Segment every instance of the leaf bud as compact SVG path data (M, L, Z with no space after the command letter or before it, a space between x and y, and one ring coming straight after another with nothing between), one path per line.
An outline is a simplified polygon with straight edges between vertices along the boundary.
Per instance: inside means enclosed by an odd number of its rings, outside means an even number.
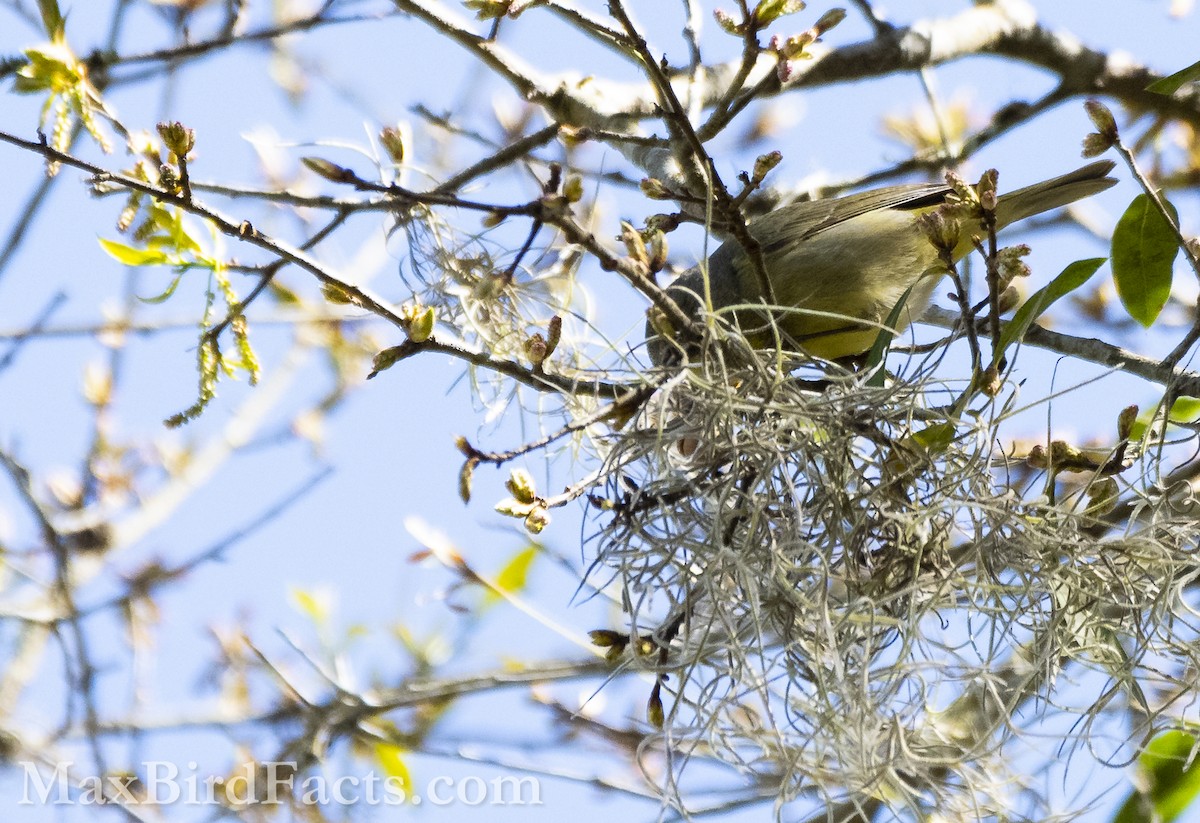
M722 9L716 9L713 13L714 18L721 29L730 35L741 36L745 30L745 26L737 21L726 11Z
M1098 100L1089 98L1084 104L1085 110L1099 134L1115 142L1119 135L1115 119L1110 109Z
M406 145L411 138L406 139L406 134L409 130L405 123L398 126L386 126L381 129L379 136L380 142L386 152L393 163L398 165L404 162L406 154Z
M168 150L178 158L184 159L193 150L195 143L195 137L194 130L186 127L179 121L157 123L157 130Z
M819 37L838 25L846 18L847 13L844 9L838 8L834 8L825 12L818 20L813 29Z
M1134 426L1137 420L1139 409L1138 405L1130 405L1122 410L1118 415L1117 426L1118 438L1123 441L1129 439L1133 432Z
M534 366L540 368L544 362L548 354L548 347L545 337L539 332L532 335L524 341L524 350L527 357Z
M665 720L665 715L661 695L661 681L656 681L647 704L647 720L653 726L660 729L664 726Z
M994 212L997 200L997 193L998 173L996 169L989 169L982 175L977 187L977 191L978 201L982 209L988 212Z
M472 458L465 461L460 470L458 481L458 490L460 498L465 504L470 502L472 490L473 473L478 461Z
M301 163L311 171L326 180L339 183L354 181L355 175L351 171L323 158L308 156L301 158Z
M670 193L664 184L659 179L648 177L641 180L639 186L643 195L651 199L662 200L671 199Z
M561 339L562 325L562 318L558 315L554 315L550 320L548 324L546 346L546 355L547 357L555 351Z
M521 502L513 498L505 498L494 506L494 510L504 516L524 518L528 516L532 512L535 507L534 503Z
M1030 269L1022 258L1030 254L1030 247L1024 243L1000 249L997 255L1000 281L1002 285L1006 286L1018 277L1027 277L1030 273Z
M431 336L435 326L436 316L433 307L428 307L423 311L417 310L411 318L408 325L407 331L409 339L415 343L423 343Z
M521 468L511 470L510 476L506 482L506 488L512 496L522 503L533 503L536 499L535 483L529 472Z
M755 183L761 182L771 170L775 168L782 160L782 153L776 150L759 156L754 163L752 178Z
M566 200L571 203L577 203L582 199L584 191L582 178L578 175L571 175L565 182L563 190L563 194Z
M652 231L650 241L649 268L651 273L654 274L662 270L666 265L668 253L668 246L666 236L662 231L656 229Z
M524 523L526 530L535 535L540 534L551 521L551 517L545 507L541 505L536 505L525 518Z
M628 222L622 220L620 239L624 244L631 258L643 266L649 268L649 258L644 241L640 233Z

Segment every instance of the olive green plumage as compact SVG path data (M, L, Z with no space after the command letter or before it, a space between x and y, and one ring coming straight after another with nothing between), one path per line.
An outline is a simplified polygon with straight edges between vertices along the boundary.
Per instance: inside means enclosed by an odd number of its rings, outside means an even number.
M733 317L756 347L774 346L777 329L784 346L832 360L869 350L883 324L907 289L911 288L899 326L903 329L926 309L939 278L938 253L917 225L917 217L946 202L953 189L943 182L885 187L843 197L790 204L751 222L748 228L760 245L778 307L772 311L774 330L761 310L742 308ZM998 229L1102 191L1115 184L1110 161L1099 161L1059 177L999 196L995 210ZM733 239L722 244L707 260L711 306L716 310L761 304L758 278L743 248ZM667 290L685 310L696 315L705 297L704 276L698 266L681 275ZM651 359L659 365L674 347L653 333L648 322L647 329ZM955 260L967 255L970 250L969 232L955 252Z

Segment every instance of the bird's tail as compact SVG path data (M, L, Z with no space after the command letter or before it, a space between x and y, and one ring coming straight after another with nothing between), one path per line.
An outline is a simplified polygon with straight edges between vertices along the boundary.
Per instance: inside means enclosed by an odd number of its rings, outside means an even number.
M1112 161L1105 160L1090 164L1067 174L1001 195L997 202L996 215L998 227L1002 228L1022 219L1063 206L1105 190L1116 184L1117 180L1109 175L1115 165Z

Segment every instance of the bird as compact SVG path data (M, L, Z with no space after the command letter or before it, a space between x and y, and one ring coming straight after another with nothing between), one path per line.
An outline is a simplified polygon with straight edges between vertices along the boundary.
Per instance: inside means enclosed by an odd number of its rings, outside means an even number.
M792 203L748 223L749 232L758 243L774 298L774 307L764 307L759 274L743 246L735 239L727 240L709 256L705 265L686 270L666 291L691 318L699 318L707 296L714 311L729 310L753 347L764 348L777 344L824 360L841 360L867 352L897 305L908 292L895 330L902 331L924 312L941 277L947 272L935 247L920 226L919 217L953 201L954 188L949 183L919 183L884 187L840 197ZM997 229L1106 190L1118 181L1109 175L1116 164L1100 160L1066 174L998 196L994 211ZM646 327L649 355L656 366L678 361L681 346L669 339L678 333L656 307L651 307ZM950 254L957 263L974 248L970 228L964 221L961 239Z

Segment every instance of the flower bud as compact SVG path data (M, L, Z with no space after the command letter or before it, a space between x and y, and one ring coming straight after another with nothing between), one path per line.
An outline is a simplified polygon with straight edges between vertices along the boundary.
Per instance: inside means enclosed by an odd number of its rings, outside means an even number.
M925 235L931 244L941 252L952 253L959 243L961 232L960 220L949 210L942 206L935 210L919 216L916 221L919 228Z

